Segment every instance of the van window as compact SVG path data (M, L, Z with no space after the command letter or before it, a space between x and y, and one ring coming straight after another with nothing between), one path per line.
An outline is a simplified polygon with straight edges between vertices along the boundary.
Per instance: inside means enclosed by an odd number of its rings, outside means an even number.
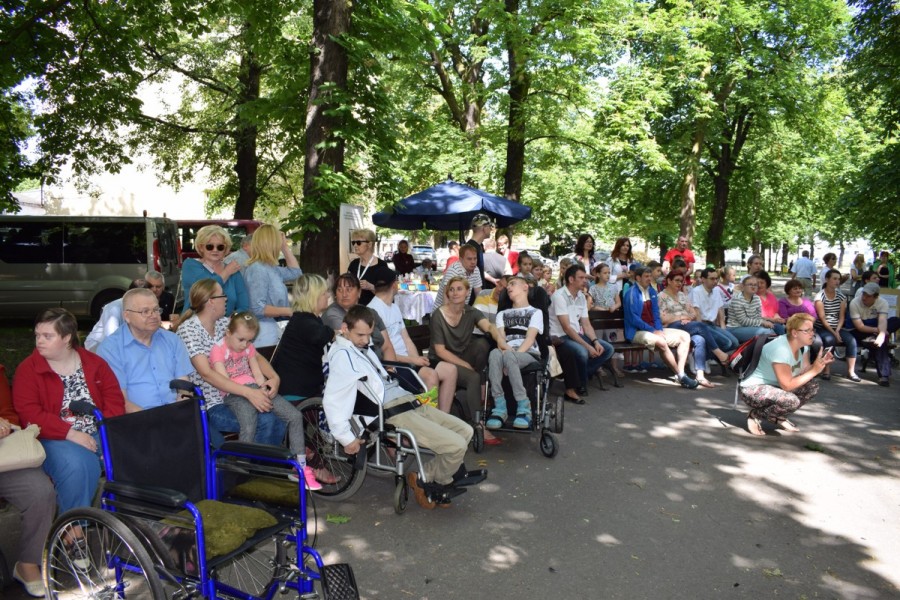
M79 223L67 225L67 237L64 252L64 262L69 264L78 263L93 264L124 263L147 264L147 251L145 223Z
M62 263L62 255L63 223L45 223L25 222L17 224L0 226L0 260L9 263L15 262L32 264L37 263Z

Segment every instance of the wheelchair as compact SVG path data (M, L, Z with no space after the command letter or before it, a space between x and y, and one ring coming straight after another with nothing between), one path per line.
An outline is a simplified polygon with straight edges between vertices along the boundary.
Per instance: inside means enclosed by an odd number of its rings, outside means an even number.
M250 443L226 442L219 450L211 451L205 405L201 392L187 381L175 380L171 387L194 394L192 398L144 411L106 419L87 402L71 410L96 414L106 476L101 492L100 508L77 508L62 514L53 525L43 553L43 576L48 598L105 600L135 598L176 600L229 598L243 600L267 600L290 590L294 599L359 600L352 568L346 564L326 565L309 540L307 528L307 501L303 476L294 484L287 477L300 469L295 457L285 448ZM288 489L290 500L280 505L240 496L238 489L248 481L264 481Z
M540 431L539 447L542 454L549 459L555 457L559 449L559 443L555 434L562 433L564 425L564 402L561 395L551 398L549 392L550 384L553 378L550 374L549 298L543 288L532 288L529 292L529 304L542 312L544 323L544 333L536 337L540 353L540 360L532 363L521 370L524 385L528 393L531 404L531 426L526 429L513 428L511 422L516 413L516 402L506 376L503 381L504 398L507 403L507 413L511 417L499 428L490 430L494 432L530 433ZM477 414L473 448L478 454L484 450L484 431L487 419L490 415L489 402L493 397L488 379L485 389L482 408ZM499 299L498 312L513 307L504 290Z
M403 514L408 504L410 492L406 474L415 468L423 484L427 484L423 462L435 454L430 450L419 445L413 432L387 424L384 406L371 401L365 394L358 392L351 426L358 436L366 441L366 447L355 455L346 455L342 445L331 435L321 397L312 397L302 401L297 407L304 415L306 444L313 449L307 463L314 468L325 468L335 476L336 483L320 482L323 489L311 492L314 496L335 501L347 499L359 490L368 474L394 478L393 507L396 514ZM399 379L402 387L411 394L420 395L428 390L411 366L392 363L384 363ZM459 495L465 491L464 487L478 483L486 477L486 470L467 472L462 465L452 495Z

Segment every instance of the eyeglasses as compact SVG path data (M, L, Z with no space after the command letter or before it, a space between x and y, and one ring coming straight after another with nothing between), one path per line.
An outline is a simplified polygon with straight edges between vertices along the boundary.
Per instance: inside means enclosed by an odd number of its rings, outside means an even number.
M147 308L140 310L126 309L125 308L126 312L131 312L140 314L143 318L148 318L154 315L159 315L163 312L161 308L157 306L153 308Z
M223 294L221 295L215 295L210 297L210 300L217 299L227 298L227 295Z
M367 240L352 240L351 243L351 245L355 245L353 246L369 243L369 241Z
M755 288L759 287L758 286L758 284L754 283L747 283L743 285L746 287Z
M814 329L812 328L808 329L801 329L795 330L801 333L809 334L814 332Z
M218 250L216 251L224 251L226 247L224 244L220 244L216 245L212 244L206 244L204 248L208 251Z

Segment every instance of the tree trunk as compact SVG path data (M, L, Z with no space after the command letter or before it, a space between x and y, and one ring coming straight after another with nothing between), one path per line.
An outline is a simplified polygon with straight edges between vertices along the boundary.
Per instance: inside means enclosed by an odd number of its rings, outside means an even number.
M237 122L235 134L236 156L235 169L238 181L238 196L235 206L234 219L252 219L259 192L257 182L259 161L257 150L258 129L256 125L241 118L239 109L236 118ZM253 102L259 98L262 69L251 50L247 49L241 59L241 66L238 79L241 87L241 104Z
M787 242L783 242L782 247L781 268L784 269L788 263L789 253L789 247Z
M530 88L530 78L525 67L524 53L515 37L507 33L506 48L507 46L509 86L508 90L509 104L507 138L506 169L504 179L504 194L506 198L519 202L521 197L525 158L525 102ZM505 7L506 13L514 17L519 12L519 0L506 0Z
M716 164L713 175L715 196L711 214L710 225L707 234L707 262L718 265L724 264L724 235L730 188L730 180L736 168L738 158L749 133L753 119L749 109L743 107L727 125L723 133L723 141L715 151L711 153L716 160Z
M705 135L705 121L704 124L698 127L693 139L688 168L681 188L681 206L679 235L686 237L691 243L695 234L696 220L696 197L701 157Z
M339 215L340 200L317 185L324 169L341 174L344 169L345 139L336 136L342 126L340 112L334 110L341 101L340 94L346 87L348 75L348 54L337 40L349 33L352 8L351 0L313 0L313 34L311 56L310 83L306 127L306 158L304 172L304 204L312 205L322 214L311 221L312 230L301 242L300 260L302 268L309 272L323 274L339 265L338 249ZM331 96L336 92L338 97Z

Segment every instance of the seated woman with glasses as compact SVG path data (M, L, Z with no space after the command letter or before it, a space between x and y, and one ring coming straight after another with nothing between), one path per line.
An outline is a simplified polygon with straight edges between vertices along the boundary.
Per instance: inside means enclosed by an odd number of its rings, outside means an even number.
M386 262L375 255L375 245L376 237L374 232L368 229L358 229L351 232L351 251L358 257L349 263L348 272L356 276L360 283L361 290L360 303L367 306L374 296L374 286L376 282L389 280L395 273Z
M230 235L219 225L208 225L198 229L194 242L195 248L200 257L199 259L189 258L184 261L182 268L182 288L186 293L198 280L212 278L221 286L227 299L225 310L226 315L248 310L250 302L247 288L238 263L234 262L225 265L224 258L230 253L231 247ZM186 302L185 310L189 307Z
M729 305L727 324L727 330L731 333L742 343L757 335L776 334L774 329L775 323L762 317L762 305L761 300L757 293L758 285L758 278L752 275L745 278L739 293L735 293Z
M818 391L818 382L814 379L834 361L831 351L821 353L814 361L810 362L809 351L815 334L813 317L806 313L796 313L789 318L786 325L786 333L765 345L756 369L740 383L739 393L741 398L751 409L748 415L747 426L750 433L759 436L765 435L761 422L767 421L789 432L800 430L787 417L812 400Z

